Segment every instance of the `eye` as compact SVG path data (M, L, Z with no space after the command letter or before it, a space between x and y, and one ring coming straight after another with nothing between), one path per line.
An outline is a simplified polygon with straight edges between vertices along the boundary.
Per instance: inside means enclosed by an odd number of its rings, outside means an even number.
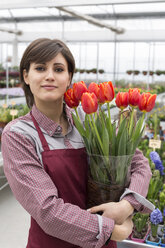
M34 70L40 71L44 71L45 70L44 66L38 66L34 68L36 69Z
M65 70L62 68L55 68L56 73L57 72L61 72Z

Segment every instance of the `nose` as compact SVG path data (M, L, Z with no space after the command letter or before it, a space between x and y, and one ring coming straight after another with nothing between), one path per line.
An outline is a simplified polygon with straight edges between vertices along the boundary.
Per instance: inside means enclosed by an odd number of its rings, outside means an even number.
M48 69L46 75L46 79L45 77L46 81L54 81L55 79L54 75L54 71L52 69Z

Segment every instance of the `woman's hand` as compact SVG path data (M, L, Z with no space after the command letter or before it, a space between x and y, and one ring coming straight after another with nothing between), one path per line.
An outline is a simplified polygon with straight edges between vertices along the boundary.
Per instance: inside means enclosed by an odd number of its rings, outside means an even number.
M122 200L119 202L113 202L102 204L98 206L93 207L89 210L91 214L92 213L95 213L100 212L104 213L101 215L112 219L116 222L114 223L119 225L123 224L126 219L130 216L131 216L134 210L134 209L131 204L127 201L126 200Z
M132 217L128 217L123 223L122 225L116 225L115 224L114 229L112 233L111 240L117 241L121 241L129 237L129 236L132 232L133 226Z

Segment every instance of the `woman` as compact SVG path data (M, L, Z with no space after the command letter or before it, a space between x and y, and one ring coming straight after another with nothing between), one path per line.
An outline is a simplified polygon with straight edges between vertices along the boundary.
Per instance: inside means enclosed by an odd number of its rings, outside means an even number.
M131 170L132 173L130 187L125 192L122 200L118 203L109 203L98 206L86 211L86 192L87 170L87 160L84 151L84 145L78 132L73 124L71 115L71 111L63 102L63 97L65 92L70 85L75 68L75 64L73 56L67 46L61 40L37 39L30 44L25 51L20 64L20 77L24 90L28 106L31 108L31 112L9 123L4 130L2 138L2 151L5 173L11 188L16 198L31 216L31 228L30 226L27 248L70 248L78 246L81 247L102 247L111 239L109 243L109 247L115 247L115 241L119 241L128 237L132 230L133 225L130 217L134 210L143 211L150 211L145 203L144 197L146 196L151 174L148 162L141 152L137 150L133 160ZM103 216L95 214L98 211L103 211ZM140 203L144 200L144 204Z

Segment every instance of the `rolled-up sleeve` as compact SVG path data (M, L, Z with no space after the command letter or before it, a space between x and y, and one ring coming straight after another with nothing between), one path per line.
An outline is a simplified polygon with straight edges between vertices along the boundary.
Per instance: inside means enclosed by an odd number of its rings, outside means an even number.
M20 203L35 220L46 233L52 236L82 247L91 248L95 247L98 248L102 247L109 238L114 227L114 220L102 216L102 224L101 233L99 233L99 225L98 216L69 203L64 203L63 199L59 198L57 188L49 176L45 171L41 163L35 150L35 146L33 141L25 135L18 132L11 132L7 127L2 134L2 151L4 166L4 170L10 186L16 198ZM98 233L99 235L99 239L97 239Z
M121 199L124 199L130 202L130 203L135 209L136 210L145 213L149 213L153 211L154 207L150 202L149 202L144 198L147 196L150 179L151 179L152 175L148 159L147 159L139 149L136 149L135 155L133 157L131 164L131 178L129 188L125 190L124 194L121 197Z

